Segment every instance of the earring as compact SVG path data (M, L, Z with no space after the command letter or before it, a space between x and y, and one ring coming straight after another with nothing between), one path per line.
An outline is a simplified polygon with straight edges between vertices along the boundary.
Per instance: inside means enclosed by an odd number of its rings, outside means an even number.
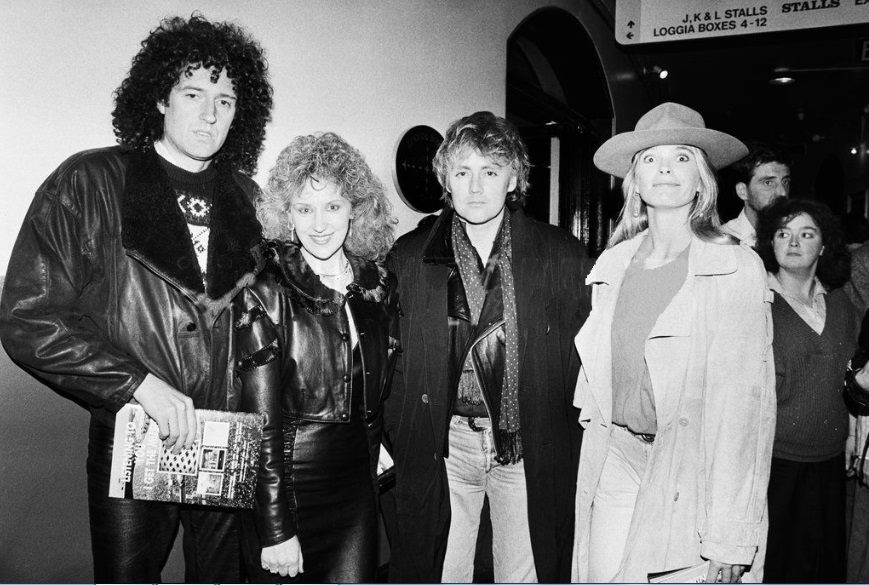
M296 236L294 226L293 224L289 224L289 241L294 242L296 242Z
M348 230L345 239L349 239L352 238L354 221L356 216L356 214L355 213L351 213L349 217L348 224Z
M639 196L637 196L634 201L633 205L632 216L637 219L640 215L641 209L641 200Z

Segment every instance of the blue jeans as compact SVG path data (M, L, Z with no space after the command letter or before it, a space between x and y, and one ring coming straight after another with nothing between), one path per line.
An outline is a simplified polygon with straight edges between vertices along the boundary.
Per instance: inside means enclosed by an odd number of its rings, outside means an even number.
M472 582L476 543L484 497L488 496L493 533L494 582L537 582L528 523L527 493L523 461L510 465L501 465L496 461L490 419L475 419L475 426L483 430L476 431L470 427L466 417L452 416L449 433L449 456L445 461L450 491L451 521L441 582Z
M626 428L611 424L610 446L594 498L590 523L589 552L589 582L610 582L617 576L624 553L640 486L653 446L630 433Z

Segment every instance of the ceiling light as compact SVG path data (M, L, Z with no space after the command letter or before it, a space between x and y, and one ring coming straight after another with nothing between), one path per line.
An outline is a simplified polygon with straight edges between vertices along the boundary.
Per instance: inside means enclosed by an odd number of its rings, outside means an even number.
M852 147L850 150L850 154L855 155L858 153L858 149L856 147Z
M789 69L780 67L775 69L772 76L768 82L772 85L787 85L795 83L796 79L791 75Z
M650 73L658 76L662 80L666 79L669 74L669 70L665 69L658 65L656 65L651 68Z

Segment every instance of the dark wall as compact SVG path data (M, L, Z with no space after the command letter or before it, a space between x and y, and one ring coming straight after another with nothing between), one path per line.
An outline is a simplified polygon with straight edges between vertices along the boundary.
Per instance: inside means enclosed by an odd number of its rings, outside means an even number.
M15 365L4 351L0 350L0 582L68 582L93 582L87 503L86 476L87 436L89 415L87 411L44 386ZM164 582L179 582L183 581L183 568L179 553L180 538L163 574Z

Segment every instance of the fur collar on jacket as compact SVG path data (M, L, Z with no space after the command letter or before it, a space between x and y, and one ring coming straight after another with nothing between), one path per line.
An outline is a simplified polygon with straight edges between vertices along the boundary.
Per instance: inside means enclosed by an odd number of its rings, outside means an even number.
M212 209L206 281L204 285L187 226L168 177L155 152L151 150L145 153L131 152L131 161L126 174L126 184L121 204L122 212L122 239L124 247L134 256L149 264L161 277L176 284L198 299L206 309L218 310L227 303L239 288L240 280L255 269L250 251L261 238L261 229L251 203L252 195L245 193L228 167L219 164Z
M291 298L297 301L308 311L313 314L332 315L342 310L347 296L358 295L365 301L378 303L386 301L388 290L388 278L386 269L379 263L346 253L353 272L353 281L348 286L348 295L344 295L324 285L302 256L301 247L293 242L270 240L264 240L255 252L265 266L264 271L271 272L285 293Z

